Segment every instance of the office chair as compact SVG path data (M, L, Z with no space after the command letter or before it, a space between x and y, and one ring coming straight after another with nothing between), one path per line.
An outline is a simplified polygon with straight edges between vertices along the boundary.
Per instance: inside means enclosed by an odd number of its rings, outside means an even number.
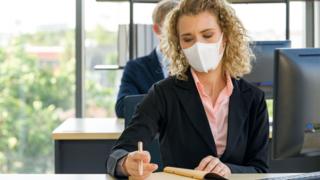
M123 101L124 107L125 129L126 127L127 129L129 122L130 124L133 115L136 109L136 107L142 100L145 96L144 94L142 95L130 95L125 97ZM161 161L159 140L158 135L152 140L152 141L149 146L145 147L145 149L149 151L151 156L151 162L154 163L158 164L158 168L159 167L157 171L162 171L163 167L163 165Z

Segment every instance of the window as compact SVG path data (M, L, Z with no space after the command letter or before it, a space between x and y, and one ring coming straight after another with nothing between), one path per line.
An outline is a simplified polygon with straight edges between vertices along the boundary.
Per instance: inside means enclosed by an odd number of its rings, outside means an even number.
M235 10L237 15L242 21L244 25L247 29L250 36L252 40L286 40L286 3L251 3L249 4L232 4ZM290 3L290 39L292 43L292 47L298 48L299 47L306 47L306 14L305 16L306 3L302 1L295 1ZM268 98L267 103L270 120L272 121L273 113L273 100Z
M156 3L134 3L134 23L137 24L152 24L152 14L154 9L156 5Z
M124 24L129 24L129 2L118 2L120 3L110 2L85 1L85 37L86 35L85 44L86 65L85 78L85 117L115 117L115 112L114 108L119 85L121 76L123 71L121 70L94 70L94 66L103 64L114 65L118 64L118 35L119 25ZM120 48L126 48L125 46Z
M235 10L237 15L240 19L248 31L250 37L254 40L282 40L286 39L286 33L285 35L286 29L285 25L286 23L286 8L285 3L253 3L249 4L232 4L232 6Z
M315 4L315 47L320 48L320 1L316 1L314 2Z
M249 36L253 41L276 40L286 40L286 7L285 3L252 3L248 4L231 4L235 10L237 15L240 19L248 31ZM270 121L272 122L273 116L273 100L268 98L267 102L268 112Z
M292 42L292 47L295 48L302 48L306 47L306 17L305 13L306 7L306 3L301 1L296 1L294 2L290 2L290 39Z
M244 25L247 29L250 37L254 40L282 40L286 39L286 3L251 3L249 4L232 4L235 10L237 15L242 21ZM290 39L292 42L292 47L305 47L306 42L305 21L305 2L299 1L290 2Z
M0 20L1 24L0 33L0 135L0 173L42 173L53 172L54 161L53 144L51 133L55 127L68 117L74 117L74 110L75 84L74 71L75 64L74 49L75 7L75 1L55 0L56 1L44 0L33 0L27 1L11 0L2 2L0 8Z
M129 2L107 2L85 1L85 29L86 33L85 46L86 61L85 84L85 117L115 117L115 104L118 91L123 70L94 70L94 66L102 64L115 65L119 64L124 65L127 60L128 62L128 38L125 43L120 42L119 38L128 37L128 34L119 34L120 26L128 26L129 22ZM152 11L156 4L154 3L134 3L134 23L139 24L152 24ZM125 57L121 57L125 62L120 59L120 52L125 51Z

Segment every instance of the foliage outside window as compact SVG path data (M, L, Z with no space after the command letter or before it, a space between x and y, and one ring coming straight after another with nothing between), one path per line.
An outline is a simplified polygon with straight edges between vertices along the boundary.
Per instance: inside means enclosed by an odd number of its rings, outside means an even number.
M73 116L74 112L74 91L75 87L74 68L74 48L73 30L51 32L41 31L34 33L24 33L10 38L6 46L0 48L0 138L0 172L6 173L13 172L31 172L40 173L53 171L53 143L51 137L51 132L65 118Z

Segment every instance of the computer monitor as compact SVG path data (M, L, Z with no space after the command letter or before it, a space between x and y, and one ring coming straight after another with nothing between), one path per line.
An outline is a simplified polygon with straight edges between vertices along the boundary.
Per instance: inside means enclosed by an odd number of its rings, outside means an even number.
M253 67L251 73L244 76L244 79L254 84L264 91L266 95L266 98L272 98L273 89L272 91L273 80L274 56L275 58L274 53L275 49L280 48L287 48L291 46L291 41L285 40L281 40L283 41L253 41L250 45L251 48L256 58L255 59L252 64Z
M282 159L301 156L320 156L320 131L319 127L320 121L320 48L305 48L303 49L280 49L276 50L275 72L274 89L274 114L272 143L273 147L273 159Z

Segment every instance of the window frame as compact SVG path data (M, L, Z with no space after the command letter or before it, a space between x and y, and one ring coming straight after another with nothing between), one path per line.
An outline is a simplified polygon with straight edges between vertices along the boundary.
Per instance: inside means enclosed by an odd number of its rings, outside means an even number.
M314 26L315 24L314 30L314 34L315 32L314 38L315 42L314 47L316 47L320 48L320 1L316 1L318 2L315 2L314 9L315 7L314 12Z
M85 81L85 58L84 54L85 50L84 43L85 36L84 27L84 0L76 0L76 30L75 28L76 35L75 39L76 53L76 93L75 100L76 114L76 118L80 118L84 117L85 97L84 85ZM320 46L320 36L318 31L317 31L320 27L315 27L316 21L320 24L320 20L316 18L315 7L315 1L301 0L228 0L228 2L237 4L250 3L286 3L286 39L289 40L290 38L290 2L295 1L304 1L307 3L306 8L306 34L307 46L314 47L316 40ZM133 14L134 10L133 5L135 3L156 3L160 0L95 0L101 2L120 2L129 1L130 7L129 12L130 16L129 31L129 59L132 59L133 55L133 41L132 41L134 33L133 30ZM317 32L318 41L315 38L315 32ZM319 14L320 4L319 2L318 12ZM107 69L98 69L101 70L109 70ZM122 67L118 67L118 69L122 69Z

